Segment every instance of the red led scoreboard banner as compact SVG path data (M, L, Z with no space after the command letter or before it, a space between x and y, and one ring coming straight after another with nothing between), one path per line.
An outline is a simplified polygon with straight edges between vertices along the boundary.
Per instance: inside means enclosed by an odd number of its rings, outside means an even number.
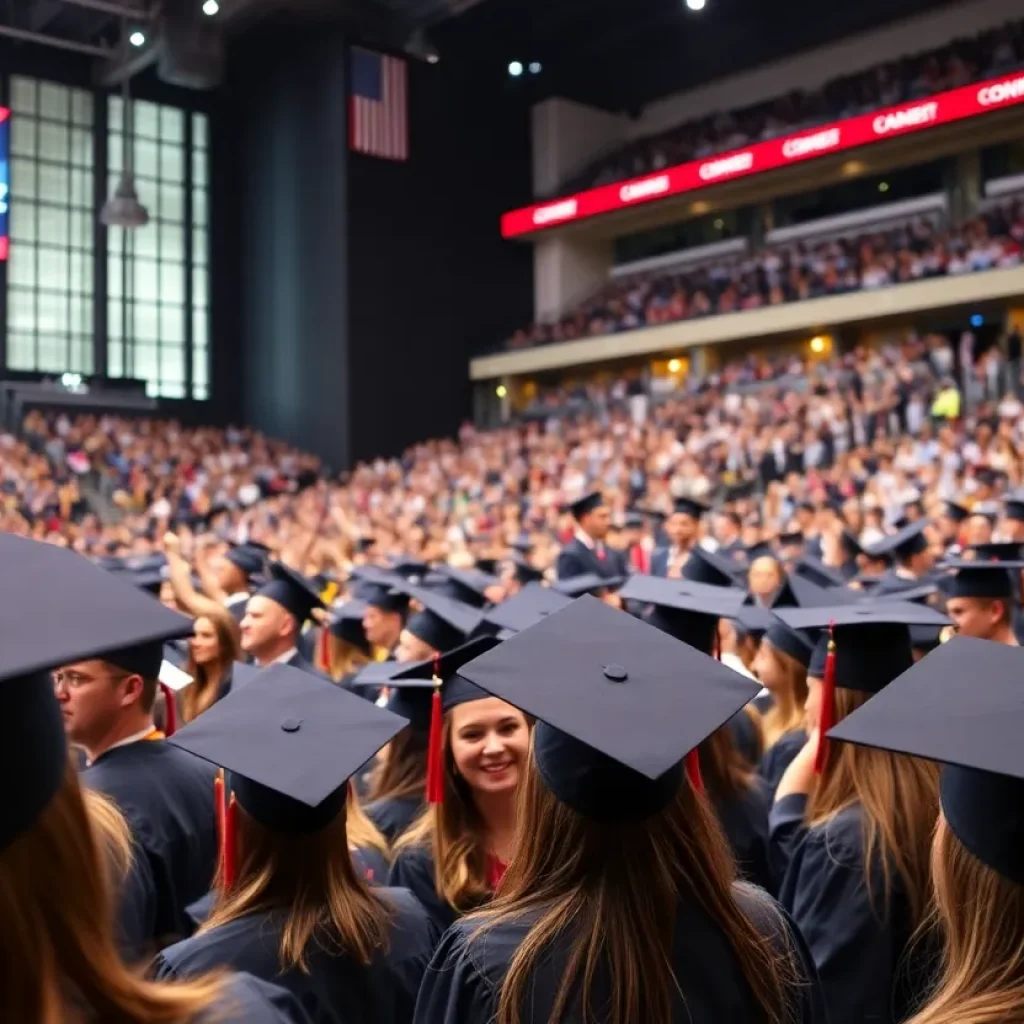
M847 150L1024 103L1024 73L1016 73L807 130L703 159L678 165L641 177L601 187L505 213L501 222L502 236L507 238L579 221L596 215L629 208L826 155Z

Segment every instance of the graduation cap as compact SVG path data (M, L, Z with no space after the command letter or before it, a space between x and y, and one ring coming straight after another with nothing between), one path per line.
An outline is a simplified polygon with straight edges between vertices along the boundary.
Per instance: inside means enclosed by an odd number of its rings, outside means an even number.
M484 612L484 620L502 630L517 632L527 629L536 624L549 615L571 604L571 598L539 583L528 583L518 593Z
M247 542L243 543L232 543L224 557L248 577L262 572L269 555L269 550L266 546L256 542Z
M444 579L439 588L444 595L454 600L481 608L488 603L486 592L489 588L500 584L500 580L475 569L461 569L446 565L437 566L437 573Z
M684 761L692 774L698 745L740 711L758 693L758 686L727 667L645 623L586 596L463 666L459 674L483 689L540 720L534 732L534 756L538 773L555 797L585 817L606 821L643 820L668 806L681 784Z
M804 547L806 537L802 531L784 531L779 534L777 539L780 546L784 548L791 547Z
M396 587L395 582L404 585L404 581L364 579L360 581L355 594L370 607L374 607L385 612L399 614L403 616L408 612L409 604L409 595L403 590Z
M967 520L971 514L971 510L960 504L954 501L948 500L945 503L945 516L955 523L960 524Z
M742 591L682 580L642 575L632 575L619 593L623 599L637 601L651 606L644 616L645 621L679 640L709 655L714 653L718 619L736 616L744 600Z
M391 570L396 574L407 580L416 582L426 575L430 570L429 565L423 560L405 556L399 556L391 560Z
M855 594L844 587L823 587L799 575L790 574L784 580L782 585L772 599L772 608L819 607L843 603L852 603L857 599ZM748 600L753 601L752 596Z
M538 569L530 563L526 557L518 552L514 552L510 560L514 567L516 579L522 586L532 582L540 582L544 577L543 571Z
M690 581L723 587L735 587L740 579L745 577L745 570L740 568L732 561L698 545L693 547L682 569L682 577Z
M470 634L480 623L482 616L480 610L424 588L409 587L408 594L422 605L421 610L411 615L405 625L406 630L434 650L443 652L462 645Z
M776 650L791 657L806 669L810 663L814 645L811 639L805 634L791 627L775 616L774 620L764 633L762 642L767 642Z
M753 604L744 603L735 615L731 617L738 628L753 639L759 641L777 620L775 616L767 609Z
M863 745L942 763L940 799L944 817L963 846L989 868L1016 884L1024 884L1024 747L1019 740L1024 729L1024 704L1021 700L1021 678L1024 671L1024 649L958 635L910 668L880 694L848 716L827 734L830 740Z
M643 529L646 524L647 518L643 512L637 509L628 510L623 522L623 529Z
M818 559L805 554L794 565L792 571L793 575L801 577L822 588L837 587L846 587L846 580L840 572L825 565Z
M1020 560L1024 546L1021 542L994 542L969 545L967 550L974 552L979 561L986 561L1011 562Z
M309 618L314 609L325 607L318 591L314 584L304 576L280 562L274 562L270 564L270 579L257 591L257 595L267 598L275 602L296 619L300 626Z
M606 591L619 589L626 581L628 577L620 575L607 577L594 573L586 573L577 576L555 581L552 585L552 589L571 598L575 598L585 594L596 594Z
M500 559L492 557L482 557L476 559L475 564L476 569L485 574L491 576L497 576L500 570Z
M232 885L236 874L235 802L266 829L289 835L309 835L320 831L333 822L346 804L348 778L356 772L407 724L401 717L305 671L279 664L262 669L236 664L235 677L240 686L184 727L169 742L229 772L230 804L224 805L225 785L218 779L218 822L220 826L222 878L225 890Z
M944 568L956 571L945 591L949 598L971 598L1008 600L1013 598L1015 592L1014 581L1010 571L1024 569L1024 561L989 561L960 559L946 561Z
M498 645L501 641L495 637L482 636L473 639L457 648L423 661L403 666L392 676L391 685L401 691L428 691L431 705L427 759L426 793L428 804L443 803L443 715L462 704L488 698L489 694L458 674L464 664Z
M0 814L0 850L30 828L60 788L68 760L63 716L48 671L63 665L94 658L110 658L111 652L128 651L151 643L161 651L164 641L189 635L193 628L190 620L143 595L135 588L70 550L12 535L0 534L0 561L5 589L17 598L0 603L0 772L17 783L6 792ZM151 678L158 677L162 657L157 660Z
M363 624L363 618L368 607L366 603L356 598L345 602L334 610L328 626L328 632L337 639L351 644L369 656L371 650L371 646L366 636Z
M760 540L751 545L746 546L743 550L749 564L759 558L766 557L774 558L774 554L772 546L770 542L765 540Z
M696 520L700 520L710 509L708 505L701 501L690 497L678 497L673 500L673 509L675 514L681 514L686 515Z
M923 519L906 525L895 533L884 538L865 551L869 558L884 557L909 558L926 550L928 545L924 532L929 523Z
M591 512L605 504L605 499L602 491L594 490L570 502L565 503L564 509L572 514L574 518L578 521Z
M776 613L791 629L824 629L811 657L807 675L822 679L821 735L815 761L815 770L821 773L827 760L828 746L825 735L835 721L834 688L839 687L875 695L914 663L910 626L943 626L951 623L947 617L925 605L912 602L873 600L822 608L781 609Z
M1013 521L1024 522L1024 489L1019 489L1004 496L1005 510L1006 518Z

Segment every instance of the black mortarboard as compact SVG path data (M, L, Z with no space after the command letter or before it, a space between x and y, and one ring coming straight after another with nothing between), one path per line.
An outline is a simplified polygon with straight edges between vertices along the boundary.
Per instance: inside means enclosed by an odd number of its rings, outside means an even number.
M1020 560L1024 546L1021 542L995 542L969 545L967 550L974 552L979 561L987 561L1010 562Z
M843 603L853 603L857 598L853 592L841 587L823 587L800 575L790 574L784 580L782 585L772 599L772 608L819 607Z
M761 557L770 557L774 558L774 553L770 541L762 540L749 545L744 548L744 554L749 564Z
M806 538L802 531L784 531L778 535L778 542L781 547L794 547L798 546L802 547L805 543Z
M1015 589L1011 570L1024 570L1024 561L985 561L980 560L951 560L944 563L944 568L956 571L946 591L947 597L1009 600L1014 596Z
M947 500L945 503L945 516L955 523L961 523L970 517L971 512L968 508L956 502Z
M791 571L794 575L800 576L822 588L837 587L845 587L847 581L841 573L834 569L825 565L818 559L805 554L796 563Z
M699 520L710 510L708 505L696 499L688 497L678 497L673 500L673 509L676 514L683 514L695 519Z
M437 573L443 577L444 581L438 588L439 592L453 600L478 607L484 607L487 603L486 590L500 584L499 580L476 569L461 569L446 565L437 566Z
M279 832L304 834L321 830L335 818L345 804L348 778L356 772L407 724L401 717L307 672L279 664L262 669L241 665L233 667L238 687L175 734L169 742L231 772L231 789L244 810L265 827Z
M753 604L744 603L733 617L734 621L741 630L755 640L760 640L777 620L775 616L767 609Z
M584 516L605 504L604 494L600 491L592 491L564 505L565 510L571 513L575 519L579 520Z
M626 581L627 577L621 576L604 577L596 573L587 573L578 576L558 580L552 583L552 588L561 594L574 598L584 594L595 594L605 591L618 589Z
M1005 514L1008 519L1019 522L1024 520L1024 490L1018 490L1004 496L1005 510Z
M514 552L510 560L515 568L515 575L517 580L522 586L532 582L540 582L544 577L544 573L531 564L526 557L518 552Z
M1024 747L1019 740L1024 727L1021 677L1024 672L1024 651L1020 648L958 635L917 663L871 701L848 716L828 733L830 740L849 742L943 763L940 786L941 807L948 824L965 848L988 867L1017 884L1024 884Z
M805 668L809 666L814 645L810 638L803 633L790 627L780 619L776 618L764 634L763 641L768 643L776 650L787 655L795 660Z
M261 572L267 560L269 552L264 545L253 542L231 544L225 556L227 560L237 567L247 576L251 576Z
M390 685L409 690L426 688L432 692L435 671L442 682L442 708L444 713L461 704L492 696L458 674L463 665L492 649L501 642L495 637L483 636L475 638L460 646L441 655L437 658L404 665L391 678Z
M682 568L682 578L695 582L718 586L731 587L736 586L739 579L745 577L745 570L739 567L733 562L700 546L694 546Z
M489 576L496 577L500 570L501 559L488 556L489 557L480 557L475 560L475 568L482 573Z
M380 583L369 581L362 581L356 592L359 598L369 606L377 608L382 611L404 615L408 612L409 602L408 594L386 583Z
M555 796L582 815L601 820L641 820L659 812L672 800L681 782L683 759L757 695L758 687L731 669L642 622L589 597L584 597L462 667L460 674L483 689L540 720L534 735L534 758L540 776Z
M188 635L193 627L189 619L140 594L138 590L70 550L11 535L0 535L0 550L4 587L17 598L0 602L0 771L6 779L17 781L7 788L0 813L0 850L29 828L58 791L68 762L63 718L48 670L83 660L111 657L110 651L123 651Z
M517 594L484 612L484 617L486 621L503 630L519 632L535 625L550 614L560 610L571 603L571 598L538 583L531 583L525 585Z
M835 686L875 694L912 664L913 658L909 626L944 626L951 622L947 617L925 605L910 602L872 600L821 608L779 609L776 614L790 627L796 629L820 629L824 631L811 657L808 674L823 679L828 637L827 627L834 625L835 657Z
M465 642L468 636L480 623L481 614L478 609L422 588L408 587L408 593L420 603L422 609L411 615L405 625L407 631L436 651L443 652L459 646Z
M271 579L260 588L257 594L276 602L298 621L300 625L308 619L315 608L323 608L324 604L314 584L304 576L280 562L272 562L270 568Z
M338 639L351 644L369 655L371 648L363 626L363 618L368 607L364 602L356 599L344 602L340 607L333 609L329 627L330 634Z
M697 583L683 579L673 579L633 574L619 593L623 599L636 601L652 607L644 615L645 621L687 644L709 655L713 652L719 618L730 618L736 615L744 600L744 595L740 590Z
M927 550L928 542L923 532L929 524L927 520L922 519L907 525L893 534L885 537L865 551L870 558L889 556L895 556L901 558L908 558Z
M405 579L416 583L430 571L429 565L423 560L406 556L400 556L391 560L390 568L395 573Z
M988 467L983 466L974 468L974 477L984 485L991 488L997 486L1000 478L1007 476L1003 471Z

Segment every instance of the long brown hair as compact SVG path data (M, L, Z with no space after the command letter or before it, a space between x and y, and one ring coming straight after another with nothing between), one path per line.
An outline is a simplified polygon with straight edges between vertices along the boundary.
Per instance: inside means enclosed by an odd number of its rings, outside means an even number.
M238 875L230 889L220 894L210 917L199 930L206 933L248 914L278 909L288 914L280 939L279 957L282 970L297 969L308 972L308 956L314 943L333 955L342 953L367 966L377 952L386 950L391 911L384 899L361 879L352 862L347 834L345 808L324 828L312 834L289 834L268 830L238 806Z
M645 821L607 823L588 820L557 800L543 783L532 759L520 791L517 825L517 850L492 905L482 913L481 936L497 925L534 914L538 917L513 957L500 991L497 1024L525 1024L522 1012L533 975L554 941L570 932L574 941L548 1021L561 1021L579 999L585 1024L595 1020L589 994L601 972L608 972L611 1004L601 1018L607 1024L670 1024L678 985L670 958L679 901L698 905L720 926L767 1021L787 1020L789 982L795 977L792 960L778 955L740 907L731 888L737 874L724 836L707 801L684 781L672 805Z
M321 643L317 642L315 658L316 668L325 672L336 682L340 682L343 678L358 671L371 661L370 656L355 644L335 636L328 631L326 642L327 649L325 658Z
M709 796L715 799L730 801L741 798L755 783L756 773L748 761L736 746L730 727L726 725L719 729L698 746L698 755L702 780Z
M391 853L388 841L362 808L355 791L355 787L350 782L346 801L347 824L346 829L350 850L371 849L378 851L386 860L390 861Z
M831 742L824 769L808 801L806 820L811 827L823 825L848 806L860 805L863 821L863 858L869 894L875 895L872 880L876 866L881 871L883 883L883 905L874 911L887 916L893 869L898 873L904 884L913 927L922 923L931 891L930 852L932 834L939 810L937 766L930 762L860 745ZM836 723L863 705L871 694L839 687L835 692Z
M761 718L761 732L765 750L769 749L785 734L804 727L805 707L808 695L807 670L798 660L774 647L768 640L762 640L761 650L769 657L773 659L782 678L782 685L771 689L773 704Z
M450 711L444 718L444 791L442 804L428 806L396 843L396 854L411 846L426 846L432 850L437 891L439 896L461 914L478 908L491 897L487 868L486 828L468 785L456 772L451 743L452 717Z
M370 774L368 802L390 799L425 798L427 747L428 735L423 731L407 727L391 741L384 756L380 758Z
M907 1024L1021 1024L1024 1020L1024 886L1007 879L982 863L964 847L943 817L939 818L932 850L932 868L935 896L929 923L936 926L944 941L941 969L937 983L927 1003Z
M211 672L209 666L201 666L196 663L190 645L188 658L184 669L195 681L182 693L182 712L185 723L191 721L216 702L225 674L240 657L240 636L239 627L230 611L209 607L195 621L206 618L211 624L217 637L219 655L214 664L216 675Z
M5 1020L40 1024L68 1024L81 1018L81 1008L71 1011L66 1003L67 993L105 1024L184 1024L209 1008L223 993L221 977L208 976L174 984L145 981L125 965L116 947L112 894L97 832L92 825L74 766L69 762L61 787L33 825L0 852L0 984Z

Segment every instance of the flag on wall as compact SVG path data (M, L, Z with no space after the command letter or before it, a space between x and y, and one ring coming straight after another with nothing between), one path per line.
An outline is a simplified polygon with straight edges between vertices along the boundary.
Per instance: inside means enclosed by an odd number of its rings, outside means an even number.
M351 47L350 146L356 152L384 159L403 161L409 159L407 67L404 60L356 47Z

